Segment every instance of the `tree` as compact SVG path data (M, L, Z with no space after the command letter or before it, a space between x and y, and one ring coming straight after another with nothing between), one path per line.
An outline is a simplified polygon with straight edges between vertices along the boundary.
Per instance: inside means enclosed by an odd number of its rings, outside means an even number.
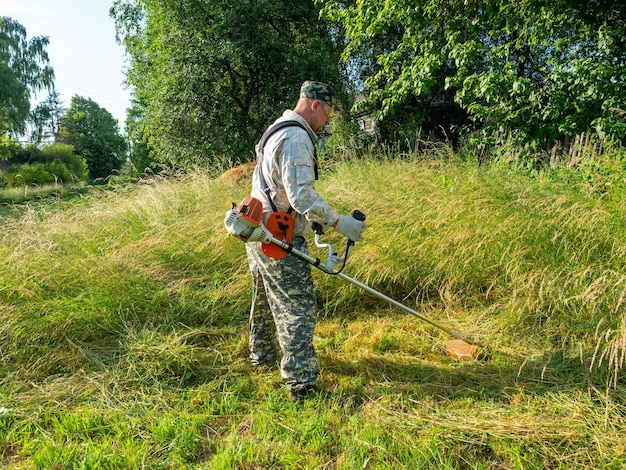
M35 107L31 114L30 120L34 128L31 133L30 140L38 143L44 140L55 142L59 137L60 120L65 111L61 103L60 95L56 90L52 90L45 100Z
M409 0L317 0L323 7L322 15L340 24L345 29L344 60L358 58L369 66L365 80L371 99L378 106L381 116L389 115L412 98L424 102L444 89L475 118L488 126L515 133L538 142L582 132L593 126L623 136L626 132L622 117L615 112L626 100L626 5L607 1L557 0L546 2L542 0L486 0L471 2L460 0L426 0L417 2Z
M77 154L83 157L87 164L90 177L95 180L107 178L113 171L121 168L126 158L127 144L126 139L120 134L118 123L106 109L102 108L92 100L75 95L72 99L66 114L61 118L59 142L73 145Z
M40 36L27 40L25 28L18 22L7 17L0 17L0 135L7 133L20 134L24 132L26 123L29 117L31 93L46 89L51 89L53 82L53 69L48 65L49 61L46 49L48 38Z
M159 165L155 165L155 159L154 154L150 149L147 138L143 129L143 124L144 108L137 99L133 99L132 104L127 114L126 125L126 131L132 142L129 151L129 159L133 170L139 175L146 173L159 173Z
M141 108L141 134L143 141L160 161L178 164L211 160L227 156L234 161L246 161L253 157L253 149L265 127L285 109L294 105L300 85L307 79L323 80L340 86L339 56L324 25L318 18L318 11L312 2L296 0L243 0L236 2L228 0L117 0L110 12L116 21L119 40L123 42L131 60L127 77Z

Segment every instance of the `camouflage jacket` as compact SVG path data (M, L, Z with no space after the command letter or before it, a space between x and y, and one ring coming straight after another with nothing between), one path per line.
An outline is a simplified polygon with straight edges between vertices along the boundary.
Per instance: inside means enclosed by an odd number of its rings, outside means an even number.
M294 235L304 235L310 228L311 223L318 222L325 228L333 225L339 217L338 213L318 194L314 187L315 179L314 144L317 140L317 136L303 118L292 110L286 110L275 123L287 120L296 120L304 124L308 132L297 126L287 127L276 132L267 140L262 157L259 155L260 149L257 143L256 150L261 165L257 165L253 173L252 188L252 196L262 201L264 208L264 221L266 222L273 209L263 188L260 176L260 170L270 190L270 194L278 210L285 213L291 206L294 211Z

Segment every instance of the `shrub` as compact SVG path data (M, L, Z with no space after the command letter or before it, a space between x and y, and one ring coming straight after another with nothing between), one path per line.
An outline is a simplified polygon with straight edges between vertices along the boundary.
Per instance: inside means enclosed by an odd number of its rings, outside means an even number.
M15 166L8 172L4 178L7 186L11 187L27 185L38 185L59 182L72 182L73 176L69 171L64 163L57 162L49 163L43 163L37 162L32 164L28 163Z
M82 156L76 154L73 146L68 144L54 143L42 149L42 155L45 162L57 162L62 163L70 174L72 179L82 180L86 180L87 176L87 164L85 160ZM66 182L71 181L68 179L62 178L60 174L55 174Z
M7 161L4 175L0 175L0 185L4 187L17 187L25 185L39 185L55 183L67 183L87 180L87 164L84 158L76 154L72 145L55 143L40 149L32 144L25 147L17 146L12 148L10 157Z

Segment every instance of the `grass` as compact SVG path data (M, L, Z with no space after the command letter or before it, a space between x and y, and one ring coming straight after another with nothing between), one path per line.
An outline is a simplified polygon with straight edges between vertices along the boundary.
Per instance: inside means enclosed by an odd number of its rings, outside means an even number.
M65 184L53 183L55 184L2 188L0 190L0 204L7 206L14 204L20 204L27 201L38 200L45 198L55 197L58 198L70 196L78 193L85 188L84 183L71 183ZM0 215L6 215L7 211L5 207L4 210L0 211Z
M458 363L444 353L446 334L368 295L342 280L316 271L320 317L315 342L322 366L321 395L300 405L290 403L276 367L253 371L247 361L247 315L250 289L243 242L225 237L222 221L229 204L248 194L247 180L216 178L201 172L179 177L157 178L72 200L23 206L18 215L2 218L0 290L0 465L6 468L416 469L621 468L626 464L626 412L622 373L626 345L624 338L626 215L614 198L600 198L564 180L513 173L498 167L477 168L432 156L394 161L365 160L339 162L319 180L319 192L345 213L357 208L368 214L365 242L359 243L344 272L416 310L490 345L486 357ZM329 232L328 239L342 249L343 241Z

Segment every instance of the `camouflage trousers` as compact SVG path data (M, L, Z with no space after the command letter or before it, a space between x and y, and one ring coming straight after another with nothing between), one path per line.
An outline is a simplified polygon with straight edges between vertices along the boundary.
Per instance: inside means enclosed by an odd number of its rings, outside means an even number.
M319 375L319 365L317 355L312 343L317 314L316 301L310 265L303 260L292 254L283 259L268 258L262 251L260 243L247 243L246 247L249 265L253 279L253 298L249 324L249 334L250 360L255 365L262 364L272 360L278 355L278 346L282 355L280 368L283 381L289 389L298 389L315 383ZM306 240L302 237L294 237L293 246L300 251L308 253Z

